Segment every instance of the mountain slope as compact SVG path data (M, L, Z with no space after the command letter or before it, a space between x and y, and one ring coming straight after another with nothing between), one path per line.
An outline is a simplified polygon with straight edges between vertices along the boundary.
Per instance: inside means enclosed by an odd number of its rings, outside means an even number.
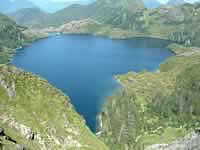
M198 141L200 137L199 132L200 122L200 93L199 87L200 79L200 49L192 47L190 48L186 48L182 46L172 45L169 47L178 55L171 58L163 64L161 66L159 72L143 72L139 73L131 72L124 75L115 76L117 80L121 83L123 88L112 96L108 100L104 110L101 114L100 119L101 128L100 133L105 142L110 148L112 150L120 149L121 150L132 149L141 150L139 149L158 150L179 150L179 149L183 150L190 149L190 150L199 149L200 145ZM196 134L189 135L189 137L185 139L184 137L195 130Z
M96 7L95 12L94 10L94 15L92 16L91 17L105 24L113 25L115 27L130 29L142 27L141 23L144 21L138 20L137 19L142 16L143 16L142 10L144 9L144 2L143 4L142 0L119 0L115 1L101 0L97 0L95 7Z
M200 23L199 19L200 19L199 13L200 9L199 8L199 4L192 4L186 3L182 5L177 5L168 7L164 6L154 9L144 9L144 7L140 5L136 5L137 7L134 5L126 6L129 4L124 1L122 2L119 0L113 4L112 1L100 0L95 3L83 7L79 6L75 8L72 14L65 13L69 15L66 20L66 22L69 21L83 19L89 17L101 23L105 30L104 35L114 37L110 31L117 31L120 36L120 33L124 39L124 37L139 36L146 36L157 37L171 40L181 44L189 45L200 46L199 37L199 28ZM69 10L70 11L67 7L66 9L56 15L60 16ZM96 33L94 32L95 35L99 30L97 29ZM80 16L81 12L85 12ZM72 15L77 13L77 16ZM193 30L191 33L191 27ZM64 16L60 18L65 18Z
M2 14L0 14L0 64L4 63L8 63L11 58L11 56L15 53L16 49L28 44L34 40L45 37L46 35L46 34L39 32L30 32L27 28L17 24L12 20L8 17Z
M88 5L84 5L74 4L61 10L53 14L52 15L50 19L50 22L52 22L52 25L55 21L57 25L60 25L65 23L68 22L72 21L77 20L85 19L91 16L95 11L95 9L94 4Z
M13 51L12 49L19 47L24 43L26 39L23 33L21 32L25 29L24 28L18 25L13 21L8 18L7 16L0 14L0 63L3 63L8 61L10 55Z
M96 2L89 5L73 5L46 17L34 17L40 20L39 18L45 18L43 23L36 25L39 27L47 27L53 26L59 29L63 25L75 21L74 23L78 23L77 19L78 20L86 20L90 18L101 24L100 28L96 28L96 32L94 29L92 34L102 35L112 37L123 38L127 38L135 36L144 36L157 37L171 40L181 44L189 45L200 46L199 29L200 21L199 10L199 4L191 4L187 3L180 5L171 6L165 5L161 7L153 9L148 9L144 8L143 0L132 0L134 1L126 0L127 1L119 0L115 1L103 0L97 0ZM22 20L25 18L20 15L16 20ZM28 19L27 22L31 23ZM37 23L42 21L36 21ZM191 28L194 30L191 32ZM26 21L23 22L26 24ZM30 26L34 24L32 23Z
M33 0L29 0L31 1L38 7L44 11L46 12L53 13L54 13L61 10L62 9L63 9L73 4L78 4L85 5L89 4L93 2L95 2L95 0L79 0L65 1L61 2L63 1L49 1Z
M45 21L43 23L41 17L43 16L38 16L38 20L41 20L41 25L46 26L58 26L67 23L71 21L84 19L91 18L103 23L107 24L111 24L116 26L119 27L124 27L133 28L134 21L135 22L139 22L141 21L135 19L135 17L139 15L140 16L144 14L138 12L145 8L142 0L119 0L115 1L101 0L97 0L97 1L92 3L92 4L87 5L83 5L75 4L65 8L57 12L52 14L48 17L44 14ZM23 20L24 20L23 24L27 24L31 21L23 18L27 14L23 14L27 12L22 11L18 11L18 12L12 14L11 16L13 16L16 21L20 23L22 19ZM33 10L31 14L34 14ZM30 8L29 11L31 11ZM34 13L37 14L37 12ZM14 16L19 16L17 17Z
M36 7L33 3L28 0L3 0L2 2L1 0L0 11L0 12L7 13L16 11L22 8L31 8Z
M67 150L65 149L74 150L108 150L108 148L99 140L95 136L87 127L82 117L76 113L68 98L63 93L52 86L45 80L31 74L23 71L14 67L4 65L0 67L0 139L0 146L7 150L11 149L14 150L19 150L20 147L25 149L32 150Z
M97 20L104 23L108 23L112 21L110 20L116 21L114 20L121 22L126 20L126 17L123 18L122 16L125 16L130 13L129 12L134 14L139 10L144 8L143 2L140 0L119 0L115 1L111 0L97 0L97 1L91 4L87 5L79 5L75 4L68 7L55 13L50 17L54 20L51 21L55 20L61 24L75 20L87 19L89 17Z

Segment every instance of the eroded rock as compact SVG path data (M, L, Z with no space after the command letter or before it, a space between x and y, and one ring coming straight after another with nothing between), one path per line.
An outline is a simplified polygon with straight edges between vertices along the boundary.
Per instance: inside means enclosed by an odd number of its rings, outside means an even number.
M6 83L5 79L4 81L4 76L0 74L0 86L1 86L6 90L8 95L10 99L14 98L16 94L16 88L15 83L13 80L10 84Z
M19 150L26 150L26 147L25 146L20 144L18 147L19 147Z
M192 133L188 135L182 139L181 139L169 144L156 144L148 147L144 150L199 150L200 148L200 135L199 133L195 131L195 132Z
M5 134L4 133L4 129L2 128L0 128L0 136L4 136Z

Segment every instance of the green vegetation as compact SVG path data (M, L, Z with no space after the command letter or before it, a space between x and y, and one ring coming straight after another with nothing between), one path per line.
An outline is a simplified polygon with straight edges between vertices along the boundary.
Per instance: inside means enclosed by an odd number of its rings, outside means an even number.
M140 0L136 1L124 0L119 0L116 2L113 0L98 0L94 3L86 6L78 5L73 5L51 15L35 11L37 9L28 9L17 12L20 14L13 14L16 20L35 27L46 27L53 26L52 31L67 33L86 33L98 35L107 36L114 38L128 38L138 36L144 36L168 39L176 43L168 46L176 55L160 65L160 70L152 73L146 71L139 73L131 72L125 75L119 75L115 77L120 83L124 87L110 97L100 117L101 126L100 129L100 138L113 150L143 149L148 145L169 143L181 138L196 128L200 127L200 93L200 48L196 48L200 46L200 4L187 4L164 7L153 9L145 9ZM96 139L86 126L83 120L74 110L67 97L40 78L16 69L12 67L1 66L0 73L0 79L4 81L0 83L0 126L5 128L7 134L9 135L19 143L23 144L30 149L37 149L45 145L49 149L85 149L89 150L96 149L107 149L103 143ZM24 28L17 25L5 16L0 15L0 63L7 62L12 54L14 49L24 44L26 39L22 32ZM0 138L0 148L6 146L8 150L14 144ZM30 127L36 136L34 140L27 139L26 128L29 132ZM23 13L26 13L28 17L20 18ZM39 21L46 15L44 22Z
M61 92L50 85L49 85L47 81L40 78L29 73L26 73L14 67L4 65L0 67L0 127L5 130L6 135L10 137L18 143L16 144L21 144L25 145L26 149L33 150L40 149L57 150L55 149L63 150L61 149L78 150L76 149L85 150L107 150L107 147L93 135L91 131L86 127L85 122L82 117L77 114L74 109L68 97ZM10 141L6 140L0 136L0 141L4 149L9 148L9 145L13 145L14 148L18 146Z
M24 40L24 35L20 32L24 29L21 27L16 25L16 23L12 21L6 16L0 14L0 63L2 63L7 62L12 52L11 48L12 49L21 46Z
M43 36L41 33L34 34L32 33L26 32L27 28L19 25L6 16L2 14L0 14L0 64L8 63L10 60L13 54L14 52L15 54L16 49L21 47Z
M192 65L192 66L185 69L181 74L177 76L176 85L174 92L171 95L163 96L162 93L158 93L158 95L154 97L149 107L159 116L161 120L166 121L177 127L183 126L188 129L191 128L196 128L200 126L200 101L199 103L200 93L199 89L200 81L200 64L195 64L197 65Z
M92 34L101 35L112 37L122 38L126 38L138 36L142 36L155 37L159 38L168 39L180 44L188 46L199 46L200 29L200 19L199 15L200 9L199 4L189 4L177 5L169 7L163 7L152 9L145 9L143 5L142 0L119 0L116 2L114 1L99 0L89 5L73 5L68 7L53 14L46 14L39 11L35 11L38 9L26 9L26 11L22 10L12 14L13 18L18 22L27 25L27 24L36 27L47 27L51 26L55 27L54 31L59 31L60 26L61 26L72 21L83 20L90 18L98 22L103 26L98 27L92 31ZM27 17L28 15L29 13L31 17Z
M16 24L14 21L10 20L7 16L0 14L0 64L3 63L7 63L12 55L16 48L21 47L24 43L29 42L28 38L26 38L24 34L21 32L26 29L25 28Z
M110 148L114 150L118 149L122 150L131 149L143 149L147 146L155 144L165 144L170 143L185 136L187 134L200 126L199 117L200 104L199 100L200 96L199 86L200 82L199 78L200 76L200 54L197 48L183 48L182 46L175 44L168 46L179 55L172 57L160 67L160 71L151 73L149 72L135 73L131 72L125 75L120 75L115 78L122 84L123 88L114 95L108 98L108 102L105 106L104 110L101 115L102 127L101 129L102 133L101 137Z

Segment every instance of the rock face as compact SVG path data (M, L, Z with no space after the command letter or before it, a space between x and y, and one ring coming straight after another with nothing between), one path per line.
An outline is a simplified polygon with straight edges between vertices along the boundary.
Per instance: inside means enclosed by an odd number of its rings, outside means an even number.
M184 138L178 141L176 141L170 144L159 144L150 146L144 149L147 150L199 150L200 148L200 133L198 132L194 132L190 134Z
M66 33L87 33L87 32L89 33L92 27L95 28L96 28L101 25L101 24L96 21L92 19L88 18L89 19L86 19L78 21L73 21L63 25L59 28L58 27L58 31Z
M10 84L9 86L8 83L6 83L3 76L0 76L0 84L7 92L10 99L12 99L15 95L16 94L15 91L15 84L16 83L12 82Z
M183 44L187 46L191 46L191 42L193 35L189 32L172 32L174 33L170 33L168 37L168 39L177 43Z
M3 136L4 134L4 129L2 128L0 128L0 136Z

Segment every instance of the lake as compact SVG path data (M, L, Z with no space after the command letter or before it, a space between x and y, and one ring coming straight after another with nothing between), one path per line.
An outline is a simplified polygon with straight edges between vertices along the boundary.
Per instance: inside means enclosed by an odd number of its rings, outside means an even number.
M155 71L164 60L173 55L173 54L169 49L165 48L170 42L164 40L148 38L136 38L128 40L114 40L102 37L98 37L87 35L61 35L57 36L54 36L34 42L30 45L23 48L16 53L11 63L25 70L39 75L47 79L53 85L60 89L70 97L71 101L75 108L85 119L88 125L93 132L96 128L96 118L106 100L107 96L111 95L114 90L121 86L113 79L114 75L126 73L132 71L139 72L144 70Z

